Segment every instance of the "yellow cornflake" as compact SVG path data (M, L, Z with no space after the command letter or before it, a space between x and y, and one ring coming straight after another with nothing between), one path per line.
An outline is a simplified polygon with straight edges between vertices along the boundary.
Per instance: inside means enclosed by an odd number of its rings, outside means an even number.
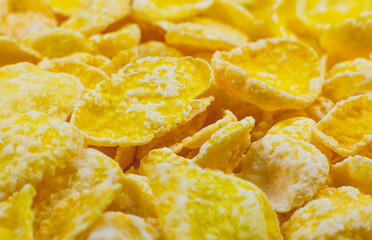
M167 239L276 239L282 239L280 232L278 220L273 209L269 204L265 196L260 189L251 183L230 175L215 171L209 170L204 170L199 167L191 166L175 166L168 163L161 163L156 165L148 171L148 175L151 188L154 194L156 210L159 216L160 222Z
M359 0L361 1L347 0L338 1L332 0L283 0L276 8L280 21L285 27L301 36L308 36L317 37L327 30L333 24L337 24L341 23L348 18L356 17L362 12L370 10L371 6L369 0Z
M13 64L21 62L24 62L37 63L42 57L39 53L30 48L25 45L14 40L6 36L0 36L0 50L1 54L0 63L0 67L4 66L5 65Z
M25 113L29 111L38 111L46 113L50 116L66 120L81 97L84 89L78 78L68 74L60 73L52 73L42 70L35 66L29 63L18 63L20 64L10 65L0 68L0 95L4 97L0 101L0 120L14 115L20 113Z
M150 187L149 182L147 177L133 174L126 174L125 176L121 177L119 181L122 186L122 190L107 208L108 211L118 211L134 215L145 218L152 217L158 217L155 209L153 193Z
M316 197L294 213L289 220L282 225L282 231L284 238L289 240L306 239L310 236L314 239L323 239L327 240L340 239L368 239L372 234L372 211L371 207L372 203L372 199L370 195L361 194L358 190L352 187L343 187L339 188L329 188L321 190Z
M77 11L67 20L61 24L61 27L66 28L73 29L81 32L86 35L90 35L95 34L107 28L111 24L127 16L130 10L130 0L92 0L82 8Z
M53 11L64 16L70 16L91 2L92 1L86 0L62 0L64 1L58 0L48 0L45 2L48 2L51 6L53 10Z
M211 7L206 10L203 14L208 17L214 18L237 28L249 35L256 35L254 25L256 20L252 13L246 8L237 2L233 0L215 0Z
M366 194L372 194L372 173L371 175L372 169L372 160L369 158L356 155L356 156L346 158L346 159L339 163L335 164L332 168L331 175L333 184L337 186L352 186L358 188L362 192Z
M8 12L26 12L28 11L39 12L49 16L53 16L53 13L50 5L44 0L1 0L7 3L8 7Z
M323 187L329 172L329 166L326 158L316 147L311 144L282 135L271 135L269 134L252 144L246 156L243 160L243 169L239 176L252 182L264 192L268 198L271 204L277 212L285 213L301 205L312 198L317 191Z
M254 104L262 109L271 111L281 109L301 109L306 107L312 103L319 95L324 81L323 75L324 71L324 59L319 59L315 52L307 46L297 41L288 39L275 38L273 39L262 40L235 49L229 52L216 52L211 62L216 75L216 82L222 88L227 90L232 96L244 101Z
M219 120L214 123L207 126L192 135L185 138L179 143L172 146L171 148L175 153L179 153L183 148L195 149L199 149L212 135L220 129L228 125L229 123L238 121L237 120L237 119L231 111L225 109L223 118Z
M205 110L205 109L214 98L194 99L209 88L214 76L209 65L204 61L188 57L182 58L165 58L149 57L138 60L134 63L128 65L120 71L118 75L114 75L109 81L105 81L98 85L96 89L86 94L82 102L76 107L71 119L72 123L84 133L88 144L100 146L118 146L124 147L147 144L155 137L161 136L179 125L184 124L194 116Z
M293 138L293 139L303 141L311 144L318 148L328 159L332 159L332 153L330 149L321 143L316 140L314 134L314 130L316 126L316 122L313 119L305 117L293 117L295 118L290 118L279 122L275 124L272 128L270 128L267 134L276 135L281 135Z
M187 22L175 24L168 30L165 36L165 40L167 44L174 46L185 51L222 50L229 50L233 48L248 43L248 37L237 29L216 20L208 18L202 18L195 18Z
M160 240L160 234L158 231L158 229L144 219L140 217L135 216L118 212L109 211L104 213L94 224L86 233L79 237L79 239L90 240L118 239L125 240L135 239L138 240Z
M89 53L79 52L78 53L74 53L70 55L66 56L69 58L75 59L94 67L101 68L106 65L110 63L110 59L104 56L100 55L93 55Z
M141 19L153 22L153 21L166 20L181 20L190 17L194 16L208 8L213 2L213 0L134 0L132 4L132 8L134 16Z
M369 144L372 143L371 134L372 129L370 125L372 121L372 95L367 94L348 98L348 99L338 102L334 108L318 123L314 133L317 139L324 144L340 155L345 156L350 156L356 154Z
M79 78L81 82L86 89L94 89L98 83L103 81L107 81L109 78L107 74L98 68L89 65L78 60L74 59L70 57L64 57L66 58L50 59L45 59L38 64L41 69L57 73L61 73L61 72L70 74L75 76Z
M368 71L372 71L372 61L368 60L364 58L357 58L352 60L341 62L335 65L330 69L329 74L329 78L334 77L340 75L338 74L352 73Z
M83 146L83 139L80 133L70 124L57 119L50 118L45 114L38 112L31 112L24 114L19 114L11 118L0 121L0 157L1 161L0 172L0 201L15 192L20 190L27 183L34 185L40 182L43 178L51 176L55 173L56 168L63 167L67 161L73 160L78 157L79 152Z
M30 35L25 41L26 44L37 51L44 56L50 58L56 58L63 57L76 52L84 52L93 53L97 51L93 43L86 38L80 32L73 30L69 29L57 28L46 30Z
M361 57L368 58L370 53L372 52L372 44L369 40L372 36L372 15L369 11L356 18L350 18L339 24L332 25L328 31L320 38L321 45L330 56L337 59L344 60L352 59Z
M184 55L177 50L177 49L167 46L165 43L156 41L151 41L144 43L139 45L139 46L127 49L128 50L121 51L114 57L112 58L111 63L105 66L103 70L109 73L116 73L122 68L128 64L134 62L140 58L151 57L181 57Z
M53 18L49 16L43 14L38 12L27 11L29 12L22 12L12 13L5 15L0 24L0 33L15 39L22 40L26 38L30 35L37 32L52 28L57 27L57 21Z
M138 45L140 41L141 35L140 27L136 24L128 24L116 32L112 32L104 34L99 34L91 36L90 39L96 46L100 53L106 56L111 58L117 55L117 53L121 51Z
M142 58L150 56L153 57L181 57L184 55L176 49L169 46L162 42L156 41L149 41L138 46L138 50L139 58Z
M34 217L34 214L31 209L32 204L32 200L36 193L34 188L30 184L26 184L19 192L16 192L5 201L0 202L0 238L3 240L33 240L33 230L32 226Z
M123 174L118 164L110 158L98 151L93 149L85 149L79 158L74 160L70 159L65 168L57 170L55 175L45 179L36 187L37 193L33 206L33 210L35 213L35 224L34 222L35 235L37 239L70 239L77 236L86 229L98 218L119 192L121 187L118 183Z
M240 121L231 123L215 132L208 141L201 146L199 154L194 158L195 163L199 165L204 168L216 169L224 171L226 173L230 173L236 168L251 144L251 139L250 132L254 126L254 119L251 117L247 117Z
M251 132L252 141L255 141L263 137L266 133L268 129L272 126L273 122L273 112L269 111L264 111L260 109L256 106L249 103L244 102L236 98L232 97L224 90L213 84L210 90L211 95L215 97L215 99L210 107L210 115L212 115L214 119L219 118L218 114L221 109L227 109L231 111L235 115L238 120L240 120L248 116L252 116L255 120L255 126Z
M305 109L305 111L309 117L318 122L331 110L334 106L335 105L333 101L323 96L319 96L312 104Z
M161 163L168 163L172 165L172 166L187 165L192 165L196 166L192 160L176 155L171 149L167 148L159 148L161 149L156 149L151 151L148 155L141 159L140 165L138 169L138 173L142 175L146 175L157 165Z
M372 62L365 59L360 58L354 60L346 61L335 65L330 71L330 78L326 80L323 89L322 94L328 98L335 102L346 99L351 96L356 95L362 94L368 92L372 92Z
M193 118L185 124L179 126L167 133L160 137L154 139L149 143L145 145L139 146L136 155L136 160L140 160L152 150L155 149L166 147L170 148L176 153L180 152L183 146L182 145L183 140L189 138L189 136L197 133L203 126L206 120L207 116L207 111L204 111ZM203 144L201 143L199 147Z

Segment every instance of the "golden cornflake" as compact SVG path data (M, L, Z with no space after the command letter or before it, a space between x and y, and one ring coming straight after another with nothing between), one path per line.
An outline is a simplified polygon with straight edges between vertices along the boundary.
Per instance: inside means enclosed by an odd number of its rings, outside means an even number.
M73 30L69 29L57 28L46 30L30 35L25 41L26 44L37 51L44 56L50 58L57 58L66 56L75 52L84 52L93 53L97 51L93 43L86 38L80 32Z
M0 157L1 161L0 182L0 200L6 198L14 192L19 190L27 183L34 185L40 182L44 178L54 175L56 169L64 166L66 162L77 158L80 151L83 146L83 139L80 133L70 124L57 119L50 118L45 114L38 112L30 112L25 114L19 114L11 118L0 121Z
M165 58L147 57L128 65L108 81L103 82L94 90L86 94L81 104L77 106L70 121L85 134L87 142L93 145L116 146L127 147L149 143L153 138L165 134L173 128L186 123L191 118L201 112L210 104L211 98L201 99L194 99L209 88L213 78L213 74L209 65L204 61L188 57L184 58Z
M198 167L192 166L173 166L168 163L160 163L151 168L148 174L150 185L154 193L156 210L159 216L160 222L167 239L271 239L282 239L279 228L278 220L275 213L269 204L264 194L254 185L249 182L245 181L233 176L210 170L204 170Z
M372 95L367 94L348 98L347 100L339 101L336 105L317 125L315 132L317 139L337 153L344 156L350 156L356 154L369 144L372 143L371 135L372 131L371 125L372 119Z
M211 62L212 66L215 71L217 84L222 88L227 90L233 96L242 100L253 104L265 110L292 109L301 109L306 107L312 103L320 94L323 82L324 63L311 48L297 41L288 39L268 39L249 44L245 46L239 47L229 52L216 52Z
M0 68L0 95L4 97L0 99L0 120L14 115L20 113L25 113L29 111L38 111L46 113L50 116L66 120L81 97L84 89L78 78L68 74L62 73L52 73L42 70L35 66L29 63L18 63L20 64L10 65Z
M327 240L340 239L368 239L372 232L372 211L371 207L372 203L372 199L370 195L361 194L358 190L352 187L343 187L339 188L329 188L321 190L316 197L294 213L289 220L282 225L282 231L284 238L289 240L306 239L310 236L314 239L323 239Z
M274 209L278 212L288 212L304 203L312 198L315 194L324 184L329 172L329 166L326 157L314 146L303 141L299 141L290 137L279 135L266 135L265 137L253 143L246 156L243 161L244 166L239 176L254 183L265 193Z
M0 210L1 214L0 219L0 238L3 240L33 240L33 230L32 226L34 217L34 215L31 209L32 204L32 200L36 193L34 188L30 184L26 184L19 192L16 192L5 201L0 202Z

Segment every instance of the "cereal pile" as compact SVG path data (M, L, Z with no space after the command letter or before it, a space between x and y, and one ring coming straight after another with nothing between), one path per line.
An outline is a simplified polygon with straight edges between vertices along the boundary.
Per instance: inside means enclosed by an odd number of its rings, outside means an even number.
M329 239L372 240L372 62L369 58L372 51L372 2L368 0L0 0L0 240L109 240L113 239L196 240L268 240Z

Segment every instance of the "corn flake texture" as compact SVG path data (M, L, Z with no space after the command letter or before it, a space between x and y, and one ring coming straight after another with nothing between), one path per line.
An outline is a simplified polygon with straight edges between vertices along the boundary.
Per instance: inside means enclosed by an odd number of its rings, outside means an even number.
M70 124L57 119L50 118L45 114L38 112L31 112L23 114L19 114L11 118L0 121L0 156L1 162L0 167L1 171L0 176L0 199L3 199L12 194L13 192L18 191L27 183L34 185L40 182L43 178L51 176L55 173L56 168L61 168L69 161L77 158L79 153L83 146L83 139L80 133Z
M216 75L216 83L233 96L243 101L251 103L265 110L271 111L281 109L301 109L310 105L320 94L323 82L324 63L311 48L297 41L288 39L268 39L249 44L235 49L229 52L216 52L213 57L211 63Z
M249 182L240 179L233 176L210 170L203 170L199 167L187 166L173 166L168 163L162 163L154 166L148 173L149 181L155 197L155 203L160 222L167 239L264 239L282 239L280 232L277 218L272 208L269 204L264 194L255 186Z
M372 95L367 94L348 98L348 99L338 102L334 108L318 123L315 131L315 135L318 140L340 155L345 156L350 156L356 154L372 142L371 136L372 132L371 124L372 118Z
M361 57L367 58L372 51L372 44L369 40L372 36L372 14L369 12L363 14L356 18L350 18L339 24L333 24L330 28L320 39L321 44L328 54L334 58L342 60L346 60Z
M55 175L45 179L36 186L37 194L34 201L33 208L35 215L34 230L35 228L35 236L39 239L70 239L75 237L85 230L98 218L119 192L121 187L118 183L119 179L123 174L118 164L102 153L96 150L88 148L83 151L78 159L71 160L67 163L65 168L57 170Z
M134 174L126 174L118 180L122 186L122 190L112 202L107 209L109 211L119 211L128 214L130 214L145 218L151 217L156 218L157 214L155 209L154 198L152 191L150 187L149 182L147 177Z
M4 66L5 65L13 64L21 62L24 62L37 63L42 57L39 53L23 44L16 41L6 36L0 36L0 50L1 54L0 63L0 67Z
M39 62L38 67L44 70L57 73L67 73L76 76L80 81L83 85L85 89L94 89L99 82L106 81L109 79L108 75L103 71L96 67L87 64L78 60L74 59L70 57L63 57L65 58L47 59L42 60L44 61Z
M57 22L55 18L49 16L39 12L28 11L26 12L21 12L11 13L4 16L4 18L0 24L0 33L15 39L22 40L26 38L30 35L44 30L53 28L57 26Z
M33 240L33 231L32 227L34 215L31 209L32 200L36 193L34 188L30 184L26 184L19 192L16 192L5 201L0 202L0 210L1 214L0 219L0 238L4 240Z
M66 56L76 52L84 52L93 53L98 52L94 44L86 38L80 32L73 30L69 29L57 28L52 29L46 30L39 32L33 34L27 37L24 42L29 46L37 51L42 55L48 58L58 58Z
M132 4L132 8L134 15L138 18L149 21L170 20L181 20L190 17L194 16L206 9L213 3L213 0L134 0Z
M117 55L119 52L128 48L134 47L138 45L140 41L141 37L141 30L137 24L128 24L123 27L117 31L104 34L99 34L91 36L90 39L96 46L100 53L106 56L111 58Z
M56 0L48 0L45 2L48 2L52 8L54 12L60 14L64 16L70 16L72 15L79 10L84 7L92 1L86 0L62 0L64 1Z
M213 74L208 64L201 60L190 58L156 58L148 57L128 65L108 81L103 82L94 90L86 94L81 104L76 107L72 117L71 122L85 134L88 143L96 145L129 147L149 143L154 137L163 135L174 128L185 123L200 112L204 111L212 99L194 99L209 88L213 78Z
M372 203L372 199L370 195L361 194L358 190L352 187L343 187L339 188L329 188L321 190L316 197L294 213L289 220L282 225L282 231L284 238L289 240L302 239L322 239L326 240L339 239L369 239L372 233L372 211L371 207Z
M290 118L279 122L275 124L272 128L270 128L267 134L276 135L280 135L292 138L296 140L304 141L313 145L319 149L328 159L332 159L332 153L330 149L319 142L315 139L314 132L316 126L316 122L313 119L305 117L293 117L295 118Z
M252 117L248 117L238 122L231 123L215 132L208 141L201 146L199 154L194 158L195 163L199 165L204 168L217 169L221 170L226 173L230 173L236 168L251 144L251 139L250 132L254 126L254 120Z
M110 25L123 18L127 16L130 10L130 0L91 0L88 4L73 13L69 19L62 23L61 27L75 30L81 32L86 35L90 35L95 34L105 29Z
M246 156L243 161L244 166L239 176L254 183L265 193L274 209L278 212L288 212L295 208L300 206L305 202L311 199L315 194L324 184L329 172L329 166L326 157L314 146L308 143L284 136L280 135L266 135L265 137L253 143Z
M329 73L329 78L325 82L322 93L324 96L330 99L334 102L336 102L347 99L348 97L370 92L372 91L372 62L366 59L360 58L355 59L339 63L333 66Z
M235 47L246 44L248 41L248 37L242 32L222 22L212 19L199 17L186 22L172 25L165 35L165 40L167 44L190 52L200 51L229 50Z
M0 68L0 95L3 96L0 100L0 119L7 118L19 113L25 113L29 111L38 111L46 113L50 116L66 120L71 113L74 107L82 96L84 88L78 78L68 74L60 73L52 73L41 69L29 63L17 63L19 64L10 65Z
M369 158L356 155L356 156L346 158L346 159L339 163L336 163L332 168L331 173L332 181L335 186L352 186L357 188L363 193L372 195L372 174L371 176L372 170L372 160Z
M333 0L297 0L293 1L289 0L285 0L280 2L279 6L277 6L277 12L280 22L286 29L295 33L300 36L310 36L314 38L321 36L324 32L328 30L331 25L340 24L348 18L356 17L361 13L365 11L369 11L371 7L369 0L362 0L358 1L348 0L337 1Z
M109 238L111 239L132 240L130 239L147 240L156 240L160 239L160 235L157 228L152 225L151 222L146 222L146 219L141 218L136 216L119 212L114 212L110 211L104 213L90 229L85 233L78 239L93 240L104 240Z

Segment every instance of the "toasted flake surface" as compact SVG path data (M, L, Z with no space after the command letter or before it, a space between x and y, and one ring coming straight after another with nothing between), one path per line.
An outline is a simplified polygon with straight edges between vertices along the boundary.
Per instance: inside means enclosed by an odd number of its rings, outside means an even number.
M344 156L350 156L356 154L369 144L372 142L372 128L370 123L372 122L372 95L367 94L348 98L348 99L338 102L334 108L318 123L315 131L315 135L317 139L337 153Z
M372 200L371 196L362 194L356 189L352 187L342 187L340 188L329 188L321 190L316 197L294 213L289 220L282 225L282 231L284 238L289 240L302 239L322 239L326 240L341 239L369 239L372 233Z
M83 151L79 158L68 162L65 168L58 170L55 175L45 179L36 187L37 193L33 207L35 214L35 223L34 221L35 236L39 239L61 239L72 238L77 236L86 229L98 218L119 192L121 187L118 182L123 173L118 164L102 153L94 149L87 148Z
M117 55L117 53L121 51L138 45L140 41L141 37L141 30L137 24L128 24L123 27L117 31L104 34L99 34L91 36L90 40L94 42L101 54L111 58Z
M356 155L356 156L346 158L346 159L341 162L334 165L331 171L331 175L333 182L336 186L352 186L357 188L363 193L372 195L372 160L369 158Z
M193 160L199 165L204 168L217 169L224 171L226 173L230 173L236 168L251 144L251 139L250 132L254 126L254 119L251 117L247 117L240 121L231 123L215 132L208 141L201 146L199 154Z
M0 67L4 66L5 65L13 64L21 62L24 62L37 63L42 57L39 53L23 44L16 41L6 36L0 36L0 50L1 54L0 63Z
M259 189L249 182L240 179L233 176L210 170L203 170L199 167L185 166L173 166L168 163L161 163L152 168L148 175L151 187L154 193L156 209L162 226L167 239L282 239L276 216L263 193Z
M311 199L315 194L324 184L329 172L329 166L326 157L314 146L305 142L296 140L292 138L280 135L267 135L252 144L243 163L244 166L239 176L254 183L265 193L273 207L278 212L288 212L295 208L300 206L305 202Z
M107 209L109 211L119 211L128 214L130 214L145 218L153 217L156 218L157 214L155 209L153 193L150 187L149 182L147 177L133 174L126 174L118 180L122 186L122 189Z
M73 29L81 32L86 35L90 35L95 34L107 28L111 24L127 16L130 10L130 0L92 0L82 8L77 11L66 21L60 27L66 28Z
M372 44L369 40L372 35L372 15L369 11L357 17L346 19L343 23L337 24L332 25L328 31L320 38L320 42L322 46L326 51L330 55L335 58L339 59L344 60L352 59L362 57L367 58L372 51Z
M84 88L77 77L63 73L52 73L41 69L29 63L19 63L0 68L0 95L3 96L0 100L0 119L7 118L19 113L25 113L29 111L38 111L46 113L50 116L66 120L71 113L74 107L82 96Z
M209 88L213 78L213 74L209 65L201 60L190 58L157 58L147 57L128 65L108 81L104 81L93 91L86 94L82 102L74 111L71 122L84 132L88 142L94 145L118 146L125 147L146 144L156 137L164 134L173 128L186 122L194 116L203 111L212 99L194 99Z
M323 75L324 71L324 63L311 48L297 41L288 39L274 38L260 41L236 48L229 52L216 52L213 57L211 63L216 75L216 81L219 86L227 90L232 96L244 101L254 104L263 109L271 111L281 109L299 109L304 108L312 103L320 94L322 85L324 81Z
M5 201L0 202L0 210L1 214L0 219L0 238L4 240L33 240L33 231L32 227L34 215L31 209L32 200L35 195L35 190L30 184L26 184L19 192L16 192Z
M220 50L229 50L237 46L243 45L248 42L248 37L242 32L222 22L213 19L205 18L195 18L184 23L175 24L166 32L165 39L166 43L184 50L192 51L211 50L209 51Z
M25 39L25 44L29 46L37 51L42 55L49 58L54 58L63 57L71 54L77 52L85 52L92 53L97 52L97 50L92 42L91 42L86 38L79 32L74 30L61 28L54 28L52 29L46 30L32 34Z
M20 190L25 184L29 183L33 185L38 184L43 178L48 177L54 174L56 169L64 166L66 162L77 158L80 151L83 146L83 139L80 133L70 124L57 119L50 118L45 114L38 112L30 112L28 113L15 115L14 117L0 121L0 180L0 199L3 199L15 192Z
M158 240L160 236L158 231L152 224L148 222L144 219L133 215L110 211L111 212L105 212L89 230L89 231L83 234L79 239L94 240L116 239L125 240L130 240L134 239L143 240Z
M65 57L63 58L49 59L45 59L37 64L41 69L57 73L67 73L76 76L80 81L86 89L94 89L98 83L103 81L107 81L109 78L107 74L98 68L87 64L78 60L74 59L70 57Z
M170 20L179 20L196 15L209 7L213 2L213 0L134 0L132 4L132 8L134 13L136 17L149 21Z

